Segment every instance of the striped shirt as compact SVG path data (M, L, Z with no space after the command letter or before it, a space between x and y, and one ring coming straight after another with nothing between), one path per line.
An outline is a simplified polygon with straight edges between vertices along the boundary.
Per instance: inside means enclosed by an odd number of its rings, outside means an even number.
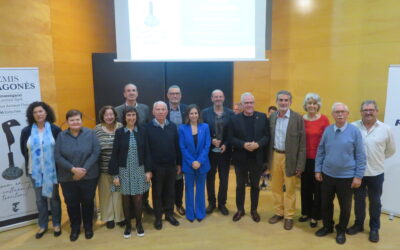
M102 124L97 124L95 128L95 132L101 147L101 151L99 159L100 171L102 173L108 173L108 166L111 156L113 147L113 143L115 135L115 131L111 133L106 132L102 127ZM123 126L121 123L117 122L116 130L117 129Z

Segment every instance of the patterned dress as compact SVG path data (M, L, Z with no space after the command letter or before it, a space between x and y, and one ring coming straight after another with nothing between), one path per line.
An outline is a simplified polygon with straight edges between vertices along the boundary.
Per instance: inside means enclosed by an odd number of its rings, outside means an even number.
M118 176L120 180L120 187L113 186L112 191L118 191L122 193L120 194L127 195L135 195L142 194L149 190L150 186L150 182L146 182L145 177L144 166L139 166L139 161L138 156L137 145L135 137L133 132L130 132L129 147L127 157L127 164L126 168L119 168L119 174ZM125 132L129 132L127 128L124 128Z

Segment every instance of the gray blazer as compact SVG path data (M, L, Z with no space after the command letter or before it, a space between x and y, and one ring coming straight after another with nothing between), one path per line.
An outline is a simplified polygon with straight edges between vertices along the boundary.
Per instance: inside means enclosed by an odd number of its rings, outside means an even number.
M287 129L285 145L286 167L286 177L294 176L296 174L296 170L304 171L305 167L306 155L306 143L304 123L302 116L294 111L290 110L290 116ZM275 131L277 116L277 111L271 115L270 120L270 133L271 137L268 149L268 168L271 168L274 146Z
M136 109L137 109L139 116L139 120L138 124L140 125L144 125L151 121L149 107L145 104L137 103ZM116 107L115 108L115 109L117 113L117 121L121 122L122 124L122 120L123 112L126 106L125 103Z

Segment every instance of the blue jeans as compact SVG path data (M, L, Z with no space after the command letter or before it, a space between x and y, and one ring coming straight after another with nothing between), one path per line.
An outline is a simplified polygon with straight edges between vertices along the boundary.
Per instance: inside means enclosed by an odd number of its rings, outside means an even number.
M381 197L384 178L384 173L376 176L367 176L362 179L362 183L360 187L354 191L355 207L355 218L356 216L355 224L359 226L363 227L364 222L366 215L366 203L365 201L367 193L369 198L369 210L370 220L369 225L371 231L378 231L380 227L381 201Z
M43 229L47 229L48 227L49 214L48 205L48 198L50 201L50 203L52 219L53 227L57 227L61 225L61 204L58 187L58 184L53 185L53 191L52 198L49 199L49 198L42 196L42 187L35 187L34 182L35 181L31 178L33 185L34 190L35 192L37 209L38 211L38 219L39 227Z

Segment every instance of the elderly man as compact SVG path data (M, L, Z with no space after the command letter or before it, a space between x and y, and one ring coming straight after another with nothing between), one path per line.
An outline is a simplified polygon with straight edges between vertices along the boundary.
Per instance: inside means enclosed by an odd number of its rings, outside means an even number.
M210 148L209 158L210 160L211 168L207 175L207 186L208 202L209 204L206 211L209 215L216 208L215 179L217 170L219 174L218 205L218 208L223 215L228 215L229 211L226 207L228 184L230 161L232 150L229 144L228 133L228 128L231 117L234 114L232 110L223 106L225 98L223 91L216 89L211 94L211 99L213 106L207 108L202 111L202 115L204 122L208 124L210 129L210 134L212 137L212 144Z
M232 160L235 167L237 187L236 188L236 201L237 211L233 217L233 221L238 221L244 216L245 212L244 208L245 194L245 183L249 172L251 187L251 217L256 222L260 222L260 217L257 211L259 196L259 187L258 185L265 161L265 147L267 146L269 137L269 123L265 114L254 110L255 100L254 96L250 93L247 92L241 95L241 100L243 107L243 112L239 114L232 116L230 123L230 137L233 148Z
M270 119L270 129L271 137L268 156L268 168L270 169L272 194L274 199L275 215L269 219L269 224L274 224L284 219L284 229L291 230L293 226L293 219L296 209L296 185L299 177L304 170L306 157L306 145L304 123L301 115L291 110L292 96L290 92L283 90L276 93L276 102L278 111L271 114ZM285 192L282 190L285 185Z
M150 153L151 167L153 176L152 181L152 193L154 209L155 219L154 227L159 231L162 227L162 214L165 213L165 219L175 226L179 226L179 222L173 217L175 188L175 183L176 175L181 172L181 156L178 139L178 131L176 125L166 119L168 112L166 103L159 101L154 103L153 108L153 114L155 118L146 126L147 134L147 141Z
M381 197L384 178L384 161L396 152L394 136L389 126L377 120L378 106L374 100L366 100L361 105L361 113L362 119L352 123L355 126L360 130L363 138L367 157L367 163L366 168L361 186L354 190L355 210L355 222L353 226L347 229L347 234L353 235L364 230L364 221L366 216L365 212L366 206L365 200L368 192L369 204L369 211L370 219L369 224L370 228L369 239L372 242L379 242L380 217L381 211Z
M177 127L184 122L185 112L188 105L180 103L182 95L181 92L180 87L176 85L173 85L168 88L167 94L168 102L167 107L168 105L168 111L167 119L171 122L173 122ZM177 175L175 186L175 204L177 212L181 215L185 215L185 210L183 206L183 199L184 183L183 174L181 173Z
M336 193L339 202L340 212L339 224L336 225L337 234L336 239L337 244L344 244L346 240L345 233L350 217L353 189L360 187L362 178L364 174L366 162L366 157L361 132L353 125L347 123L347 118L349 114L348 107L342 103L335 103L332 108L332 115L335 121L335 124L328 126L325 130L318 148L315 165L315 177L318 181L322 181L321 188L323 227L316 232L317 236L321 237L333 232L334 221L333 220L333 201Z
M118 122L122 122L123 118L122 116L124 111L127 106L130 106L135 107L139 115L139 119L138 124L140 125L144 125L150 121L150 115L149 108L146 104L137 103L138 92L137 87L134 83L129 83L124 86L124 90L123 94L125 99L125 103L115 107L115 109L117 113L117 120ZM149 203L148 196L149 198L149 193L148 191L144 193L143 198L143 206L146 212L152 214L153 210Z

